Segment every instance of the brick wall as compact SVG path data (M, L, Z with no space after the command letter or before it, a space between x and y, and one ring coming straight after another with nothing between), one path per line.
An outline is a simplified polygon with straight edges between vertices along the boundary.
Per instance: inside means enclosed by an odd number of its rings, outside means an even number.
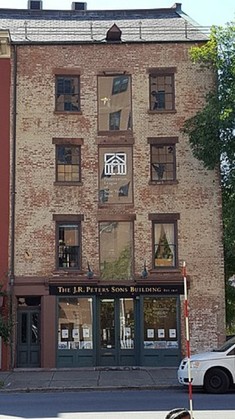
M49 276L55 268L55 227L52 214L85 214L82 226L83 253L91 263L95 273L99 268L99 260L97 214L106 210L98 210L97 107L97 74L103 71L125 71L132 76L134 197L134 207L122 208L122 212L136 214L134 237L135 269L139 275L143 267L143 259L151 268L152 248L151 223L148 219L148 213L181 213L178 224L179 244L179 259L187 261L187 270L190 277L190 323L193 334L192 351L216 343L224 338L224 298L221 205L219 174L215 171L207 171L193 156L187 139L180 131L184 121L203 106L205 94L213 85L213 77L209 70L202 70L189 59L190 44L176 43L156 44L52 46L30 46L18 47L17 129L16 238L16 276ZM146 137L178 136L179 142L176 146L177 172L178 185L149 185L149 145ZM52 137L83 138L82 155L82 186L55 186L55 147L52 143ZM81 115L54 115L54 68L78 68L81 76ZM163 115L148 113L149 101L149 82L147 68L177 67L175 76L176 112ZM25 259L25 250L30 250L33 258ZM108 208L107 213L118 212L115 208Z

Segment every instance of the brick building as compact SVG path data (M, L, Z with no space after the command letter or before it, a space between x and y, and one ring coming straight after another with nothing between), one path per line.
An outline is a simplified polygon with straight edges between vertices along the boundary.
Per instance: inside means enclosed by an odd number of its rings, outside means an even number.
M15 189L11 210L14 216L10 245L10 287L16 324L11 354L12 366L20 367L147 366L177 365L184 351L183 285L180 264L186 260L189 286L191 342L192 351L214 347L225 337L225 314L220 181L218 172L205 170L200 162L193 157L187 138L181 131L184 121L203 107L206 93L213 88L214 77L210 70L202 69L190 61L189 53L190 47L206 42L206 34L182 11L180 2L171 8L146 10L88 11L85 3L72 3L72 9L64 11L43 10L42 1L30 1L26 10L0 9L0 26L10 31L11 42L12 82L11 120L12 164L11 171Z
M8 276L8 248L9 244L8 240L9 222L9 176L10 172L9 168L10 156L10 58L9 31L0 29L0 99L0 142L1 146L0 161L0 189L1 193L0 206L0 244L0 292L7 290ZM0 336L0 368L6 368L9 361L7 358L8 353L6 347L3 345ZM0 316L5 316L7 308L6 299L3 295L0 294Z

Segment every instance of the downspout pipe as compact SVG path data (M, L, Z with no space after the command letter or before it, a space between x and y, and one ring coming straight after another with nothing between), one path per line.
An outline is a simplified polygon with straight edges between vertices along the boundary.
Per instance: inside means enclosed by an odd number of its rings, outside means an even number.
M14 316L15 318L13 299L14 291L15 269L15 205L16 183L16 134L17 112L17 46L13 44L13 72L12 76L13 84L12 95L13 93L12 114L12 133L11 156L10 175L11 183L10 206L10 259L9 280L10 302L10 315L14 325ZM11 349L10 366L12 370L14 368L15 354L15 345L14 340L15 333L12 332L10 340L10 351Z

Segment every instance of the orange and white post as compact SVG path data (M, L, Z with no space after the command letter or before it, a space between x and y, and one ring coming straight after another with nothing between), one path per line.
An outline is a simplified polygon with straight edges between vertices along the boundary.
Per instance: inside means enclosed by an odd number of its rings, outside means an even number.
M191 355L190 350L190 343L189 322L189 313L188 300L187 283L186 268L186 264L184 260L183 265L183 270L184 290L184 314L185 318L186 334L186 352L188 360L188 382L189 396L189 400L190 414L192 419L193 419L193 410L192 391L191 368L191 363L190 359Z

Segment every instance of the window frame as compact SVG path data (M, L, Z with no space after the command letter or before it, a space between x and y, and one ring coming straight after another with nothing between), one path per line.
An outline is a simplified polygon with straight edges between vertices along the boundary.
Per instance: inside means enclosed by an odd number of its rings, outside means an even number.
M176 145L178 142L178 137L161 137L157 138L148 138L148 143L150 146L150 184L170 184L175 183L177 182L176 163ZM152 154L153 147L173 147L173 160L171 164L172 164L172 172L173 174L172 179L153 179L152 173L153 173L152 165L154 164L153 159L153 152Z
M117 110L119 111L110 112L109 115L109 131L111 132L116 131L120 131L120 127L121 119L122 110Z
M178 253L179 249L178 242L178 221L180 218L180 214L178 213L172 213L168 214L149 214L149 218L152 222L152 269L155 270L159 271L163 270L167 270L171 271L177 269L179 266L179 257ZM172 224L174 227L174 264L173 264L169 266L156 266L155 263L155 257L156 247L159 245L154 241L156 241L155 234L155 225L158 224Z
M56 144L55 150L56 152L56 182L59 183L63 184L66 183L76 184L81 182L81 146L79 145L75 145L63 144L65 145L60 144ZM71 176L71 180L67 179L62 180L58 178L58 166L63 164L58 162L58 152L60 147L64 147L72 149L71 150L76 148L78 151L78 164L73 164L71 161L71 164L68 164L64 163L63 166L69 166L73 167L74 166L78 166L78 178L77 180L73 180Z
M55 145L55 180L54 185L65 186L66 186L82 185L82 177L81 162L82 146L84 142L82 138L53 138L51 143ZM58 146L71 147L79 147L79 180L77 181L62 180L58 180L57 163L57 150Z
M121 74L123 75L118 75L113 79L112 94L113 95L121 93L127 91L129 82L130 81L129 76L130 75ZM127 83L126 81L127 79Z
M55 220L55 266L56 270L61 271L67 271L71 272L76 271L82 272L82 241L81 226L81 222L84 218L84 216L82 215L55 215L54 213L53 218L54 222ZM60 266L59 261L59 228L63 225L72 225L77 226L78 238L78 244L77 257L78 265L73 267L74 266L65 266L67 267Z
M81 89L80 74L73 74L73 72L71 72L71 74L66 72L62 73L59 72L55 74L55 113L65 113L65 114L69 113L74 114L81 113ZM59 78L70 79L70 81L73 79L77 79L78 88L78 92L73 94L72 92L70 93L59 93L58 90L58 80ZM72 99L73 95L77 95L77 103L78 109L73 110L71 109L65 110L67 109L58 109L58 104L57 100L60 95L66 96L70 96L70 105L72 105ZM65 107L65 98L62 103Z
M152 113L169 113L174 112L176 111L175 106L175 77L176 69L175 67L172 67L168 68L160 68L150 69L148 70L149 76L149 112ZM171 93L167 93L164 89L164 103L166 103L166 96L167 94L171 95L172 99L171 101L172 105L171 109L166 109L166 107L156 108L157 109L152 109L152 100L153 92L151 79L154 77L158 78L163 76L165 80L166 77L171 77L171 82L172 86ZM163 91L160 90L155 93L163 93ZM166 86L166 82L164 80L164 87Z
M102 276L102 271L101 266L103 262L102 263L101 256L101 242L100 229L101 223L123 223L128 222L130 226L131 240L131 244L130 248L131 252L131 267L130 278L120 279L120 281L126 280L127 282L133 279L135 270L134 245L134 222L136 219L136 215L134 214L125 215L123 214L122 216L114 215L110 214L109 216L99 216L97 220L98 224L99 238L99 268L101 278ZM116 279L110 278L110 283L115 282Z

